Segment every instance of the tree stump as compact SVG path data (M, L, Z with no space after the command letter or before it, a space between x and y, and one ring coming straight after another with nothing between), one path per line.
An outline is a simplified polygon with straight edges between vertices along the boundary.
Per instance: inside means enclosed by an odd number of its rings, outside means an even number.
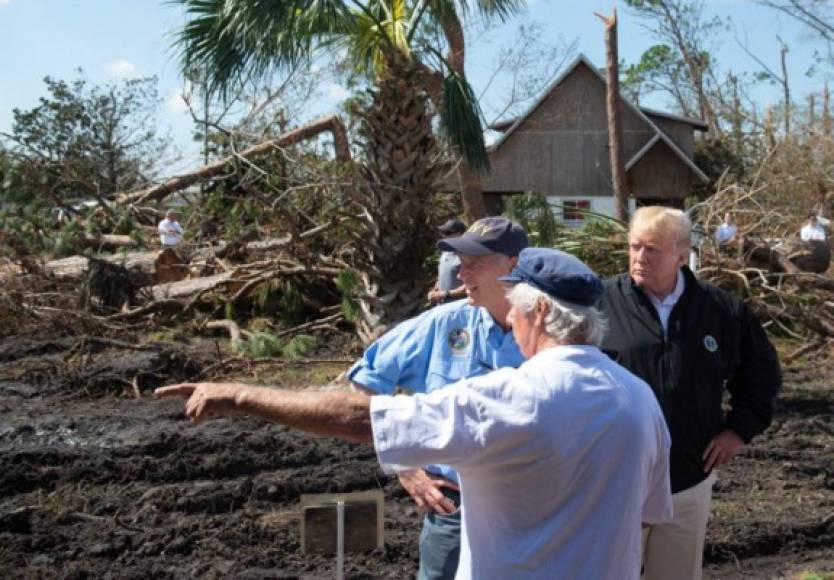
M155 260L153 278L155 285L160 284L179 281L185 279L189 272L188 268L178 253L172 248L166 248L159 253Z

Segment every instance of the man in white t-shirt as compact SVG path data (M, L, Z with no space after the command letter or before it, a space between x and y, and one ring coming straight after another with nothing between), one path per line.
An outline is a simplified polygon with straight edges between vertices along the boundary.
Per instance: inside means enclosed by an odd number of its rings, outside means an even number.
M389 471L438 462L456 467L460 476L463 528L457 578L580 578L637 580L640 575L642 525L666 521L672 516L668 458L670 439L661 410L649 386L598 350L606 325L596 305L604 290L600 279L578 259L557 250L530 248L523 250L511 274L501 279L513 286L508 295L512 307L507 317L520 350L529 360L516 369L506 368L425 394L369 397L363 393L281 391L238 384L181 384L157 389L156 396L186 396L186 413L194 422L218 415L251 414L315 433L374 443L381 464Z
M809 216L808 222L803 226L800 232L800 238L804 241L820 241L824 242L826 238L825 230L821 224L819 224L816 213L811 213Z
M178 246L182 241L185 232L179 223L179 213L170 208L166 213L165 219L161 220L158 226L158 230L163 248L172 248Z

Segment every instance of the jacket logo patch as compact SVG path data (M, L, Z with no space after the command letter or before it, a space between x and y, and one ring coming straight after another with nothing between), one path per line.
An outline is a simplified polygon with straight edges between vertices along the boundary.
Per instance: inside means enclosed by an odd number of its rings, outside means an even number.
M704 346L708 352L716 352L718 348L718 344L715 338L711 335L705 335L704 340Z
M454 355L455 354L461 354L465 352L469 346L471 341L469 333L464 328L457 328L450 332L447 338L448 343Z

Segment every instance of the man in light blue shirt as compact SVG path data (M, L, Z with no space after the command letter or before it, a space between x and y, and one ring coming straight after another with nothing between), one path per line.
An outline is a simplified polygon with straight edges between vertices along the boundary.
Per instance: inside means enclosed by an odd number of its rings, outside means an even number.
M510 308L505 288L498 278L507 275L517 263L518 255L528 244L526 232L517 224L505 218L489 217L476 222L462 235L441 240L437 249L456 253L461 261L459 276L466 289L467 299L442 305L400 324L371 345L346 375L356 387L371 394L393 394L397 389L415 393L428 393L465 378L483 375L500 367L518 367L524 360L505 322ZM418 576L420 580L450 579L454 577L458 564L460 545L459 491L457 474L449 466L429 465L422 469L405 470L398 473L399 480L421 509L427 512L420 540L420 565Z

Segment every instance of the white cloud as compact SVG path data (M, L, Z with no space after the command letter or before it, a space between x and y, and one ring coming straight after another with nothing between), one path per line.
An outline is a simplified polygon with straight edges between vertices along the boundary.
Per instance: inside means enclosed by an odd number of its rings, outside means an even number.
M188 111L188 106L184 99L180 90L173 90L166 96L165 103L166 109L170 112L176 114L181 114Z
M331 83L328 87L326 91L327 98L333 101L340 101L346 99L350 94L350 92L342 86L335 83Z
M11 0L0 0L0 6L6 5L10 4Z
M134 64L128 60L118 59L105 64L106 71L112 76L119 78L132 78L138 76L137 70Z

